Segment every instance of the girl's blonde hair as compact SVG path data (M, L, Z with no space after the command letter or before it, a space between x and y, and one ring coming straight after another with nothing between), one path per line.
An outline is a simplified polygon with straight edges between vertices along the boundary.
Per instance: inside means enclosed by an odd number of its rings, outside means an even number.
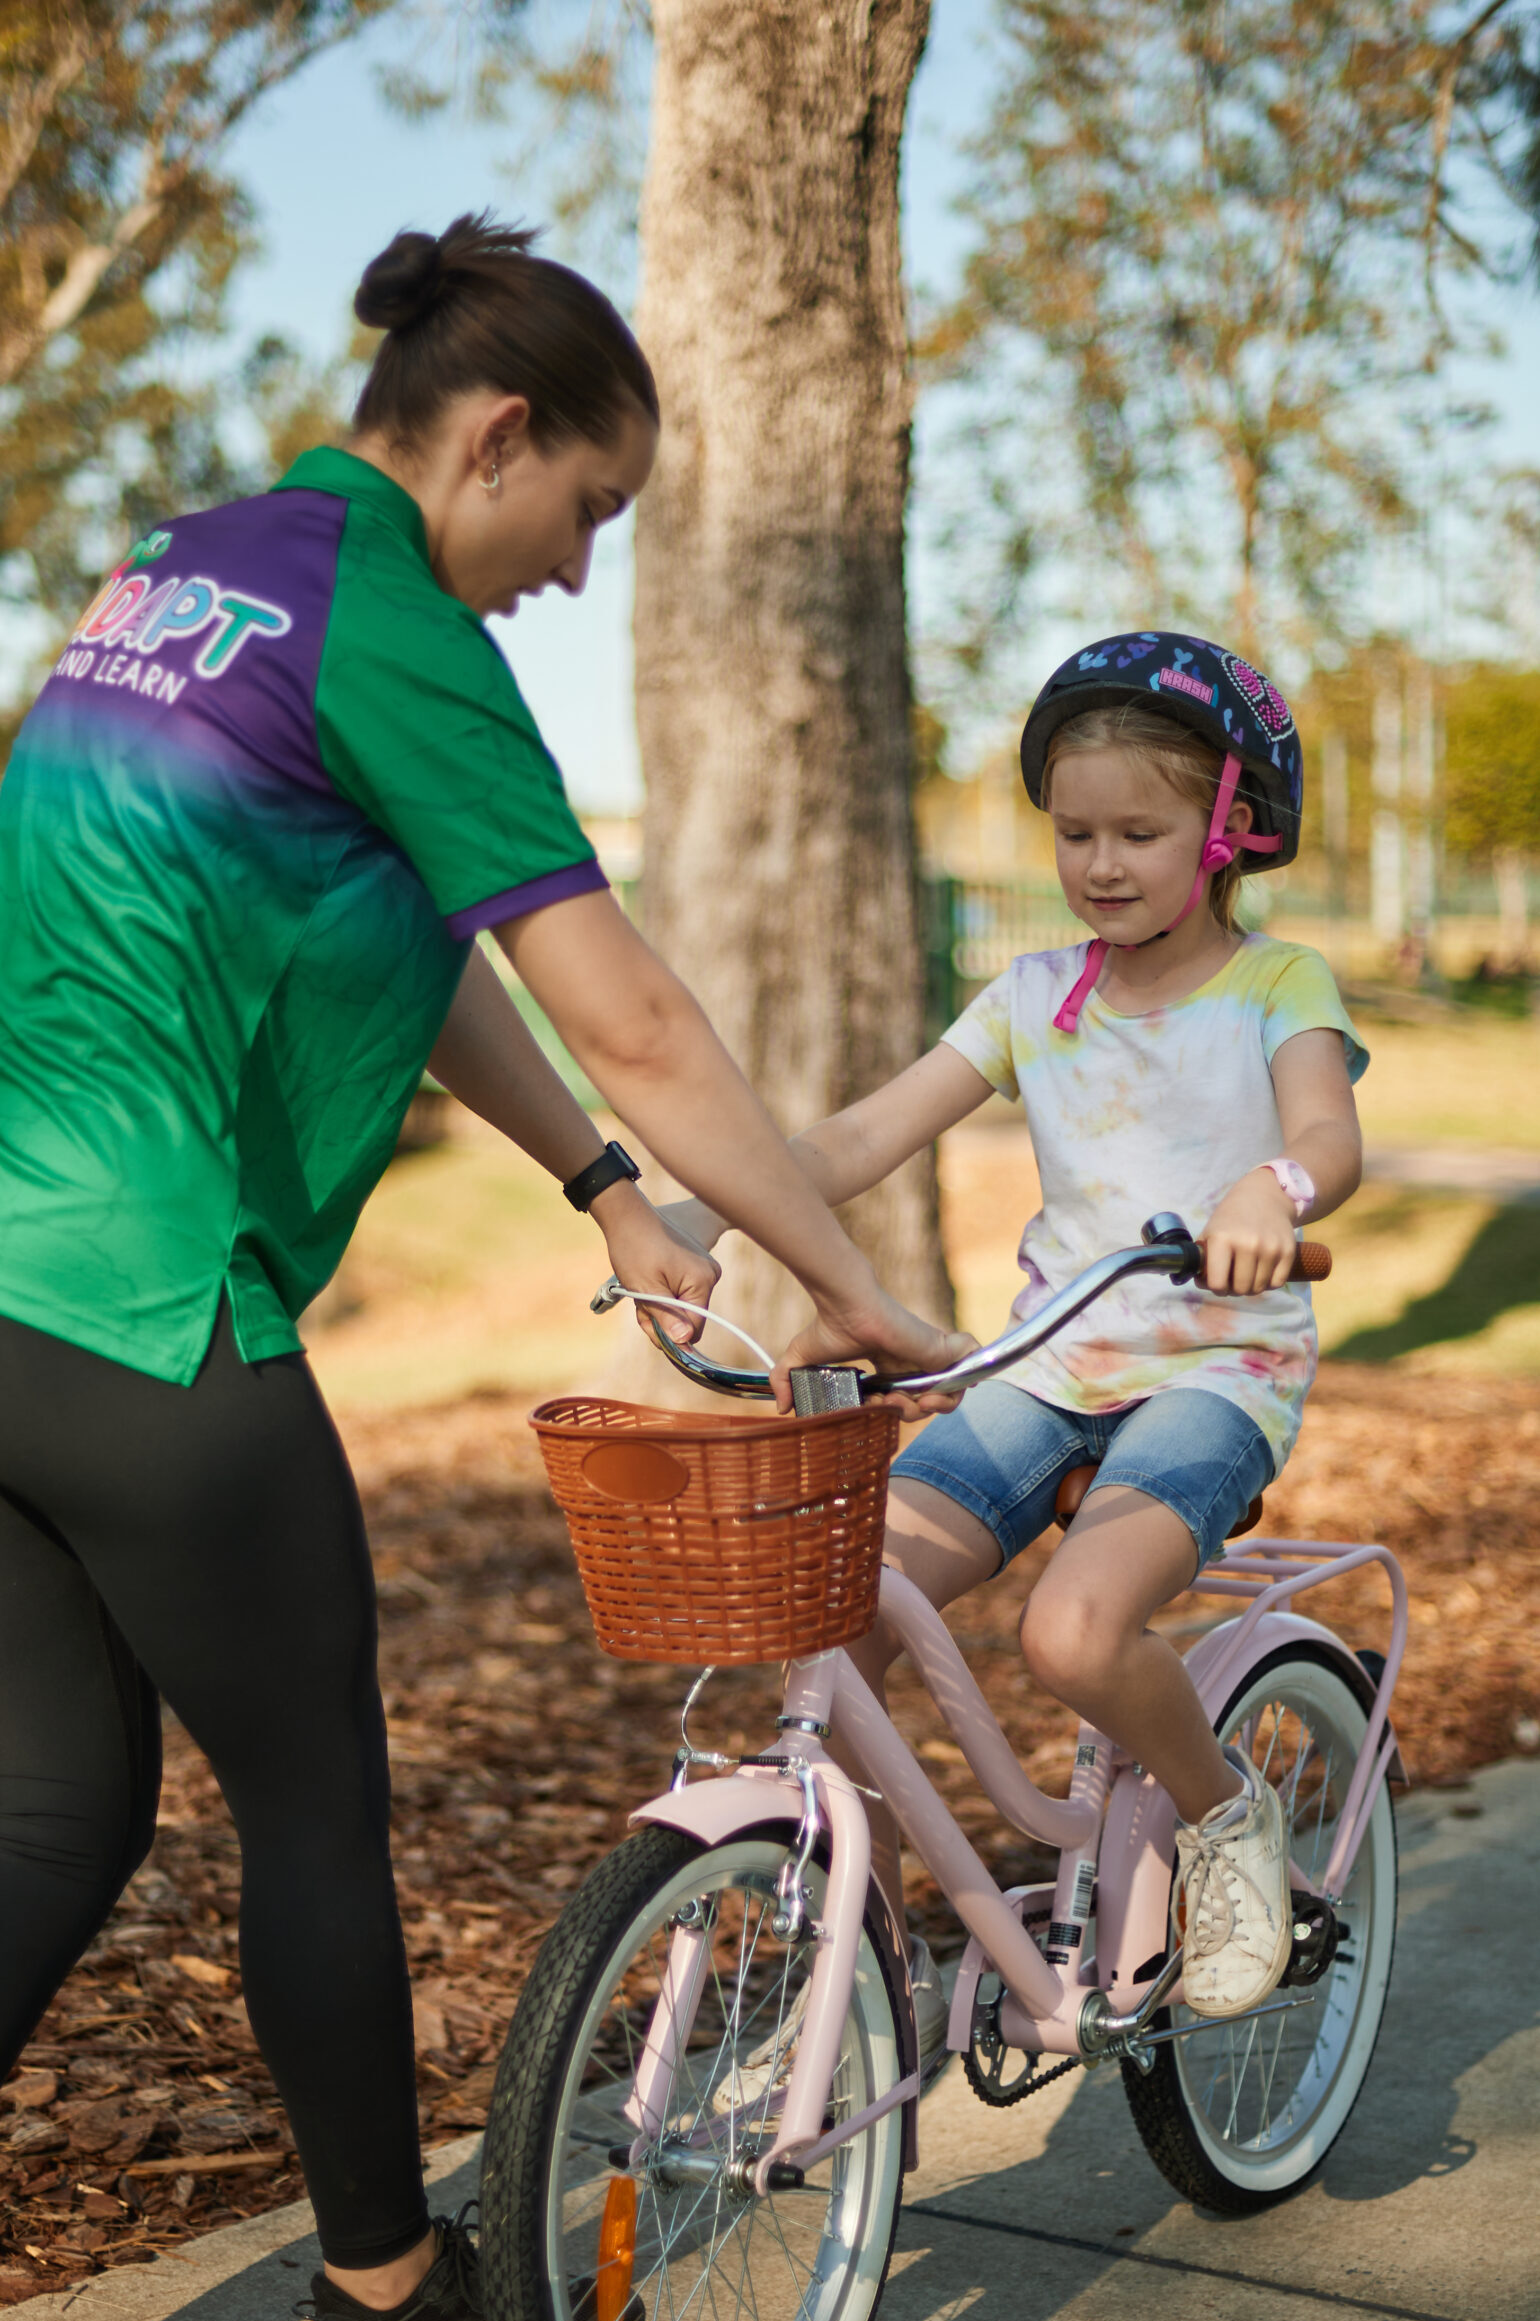
M1183 723L1140 702L1091 709L1060 724L1048 742L1042 786L1042 805L1049 810L1054 766L1060 758L1112 748L1120 749L1166 781L1179 796L1211 816L1224 764L1223 753ZM1208 891L1210 912L1226 934L1235 930L1238 892L1244 873L1240 856L1213 874Z

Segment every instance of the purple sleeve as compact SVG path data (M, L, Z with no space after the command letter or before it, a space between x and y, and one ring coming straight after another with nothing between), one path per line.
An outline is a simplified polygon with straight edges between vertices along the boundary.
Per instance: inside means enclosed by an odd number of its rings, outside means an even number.
M455 940L470 939L480 931L584 893L608 890L609 882L597 861L592 859L532 879L451 914L444 923Z

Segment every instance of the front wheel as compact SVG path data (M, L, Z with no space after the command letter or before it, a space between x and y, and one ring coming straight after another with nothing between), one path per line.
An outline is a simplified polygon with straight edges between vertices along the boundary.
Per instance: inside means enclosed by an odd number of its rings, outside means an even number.
M1202 2022L1203 2028L1160 2048L1148 2077L1126 2062L1122 2075L1134 2119L1149 2155L1178 2192L1204 2206L1233 2214L1253 2211L1293 2192L1320 2163L1348 2120L1371 2063L1387 1993L1394 1940L1397 1870L1394 1822L1388 1789L1382 1784L1339 1908L1340 1946L1326 1973L1311 1987L1313 2004L1277 2014L1209 2024L1182 2007L1170 2011L1170 2027ZM1245 1749L1282 1800L1288 1852L1298 1868L1316 1882L1325 1871L1368 1720L1358 1695L1331 1659L1298 1646L1285 1648L1249 1672L1216 1725L1221 1738Z
M671 2321L686 2313L771 2321L866 2321L881 2294L897 2220L902 2180L902 2110L896 2107L809 2170L801 2186L756 2197L745 2182L751 2163L775 2133L816 1946L775 1939L776 1884L789 1850L779 1825L709 1848L664 1826L640 1830L599 1866L548 1936L518 2007L498 2071L485 2140L481 2202L482 2272L490 2321ZM831 2095L829 2125L862 2112L897 2083L901 2063L895 2002L872 1931L865 1927ZM673 2027L677 2061L661 2095L657 2130L632 2162L638 2126L626 2113L642 2044L659 2028L663 1989L684 1991ZM823 1909L826 1876L815 1859L805 1874L811 1923ZM622 2260L601 2266L601 2232L617 2219Z

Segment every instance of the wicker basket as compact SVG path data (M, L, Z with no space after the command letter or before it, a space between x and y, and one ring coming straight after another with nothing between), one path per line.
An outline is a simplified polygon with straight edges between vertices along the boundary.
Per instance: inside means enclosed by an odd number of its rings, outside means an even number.
M864 1634L875 1621L884 1527L887 1470L898 1442L898 1414L883 1408L841 1410L810 1419L765 1419L672 1413L616 1401L571 1397L544 1403L531 1414L557 1503L567 1520L598 1641L606 1653L625 1660L726 1665L771 1661L830 1648Z

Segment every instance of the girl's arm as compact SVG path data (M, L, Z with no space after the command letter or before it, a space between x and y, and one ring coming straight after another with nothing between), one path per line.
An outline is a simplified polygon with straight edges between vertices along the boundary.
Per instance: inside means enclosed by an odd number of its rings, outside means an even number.
M906 1160L979 1107L993 1091L989 1083L957 1050L942 1042L877 1091L789 1139L790 1150L826 1204L833 1209L882 1181ZM666 1205L663 1215L707 1249L728 1229L723 1218L698 1199Z
M843 1233L689 992L641 938L608 894L588 894L557 903L498 926L497 939L583 1069L666 1168L796 1275L815 1301L831 1349L871 1355L893 1369L940 1368L956 1360L972 1341L922 1323L883 1292L868 1262ZM775 1375L782 1408L789 1406L790 1389L780 1368Z
M1340 1207L1357 1188L1361 1179L1362 1142L1341 1033L1323 1028L1295 1034L1277 1050L1270 1066L1284 1141L1278 1157L1298 1161L1313 1181L1316 1196L1307 1215L1313 1222ZM1208 1288L1240 1294L1284 1286L1292 1269L1296 1246L1294 1206L1270 1170L1262 1166L1242 1177L1217 1206L1206 1228Z
M598 1129L569 1092L540 1049L488 959L474 946L451 1008L428 1063L433 1074L460 1101L510 1139L562 1183L567 1182L605 1150ZM721 1269L657 1212L632 1183L623 1182L604 1189L589 1210L606 1241L612 1269L631 1286L706 1305ZM648 1310L651 1319L681 1343L691 1343L704 1324L658 1307Z

